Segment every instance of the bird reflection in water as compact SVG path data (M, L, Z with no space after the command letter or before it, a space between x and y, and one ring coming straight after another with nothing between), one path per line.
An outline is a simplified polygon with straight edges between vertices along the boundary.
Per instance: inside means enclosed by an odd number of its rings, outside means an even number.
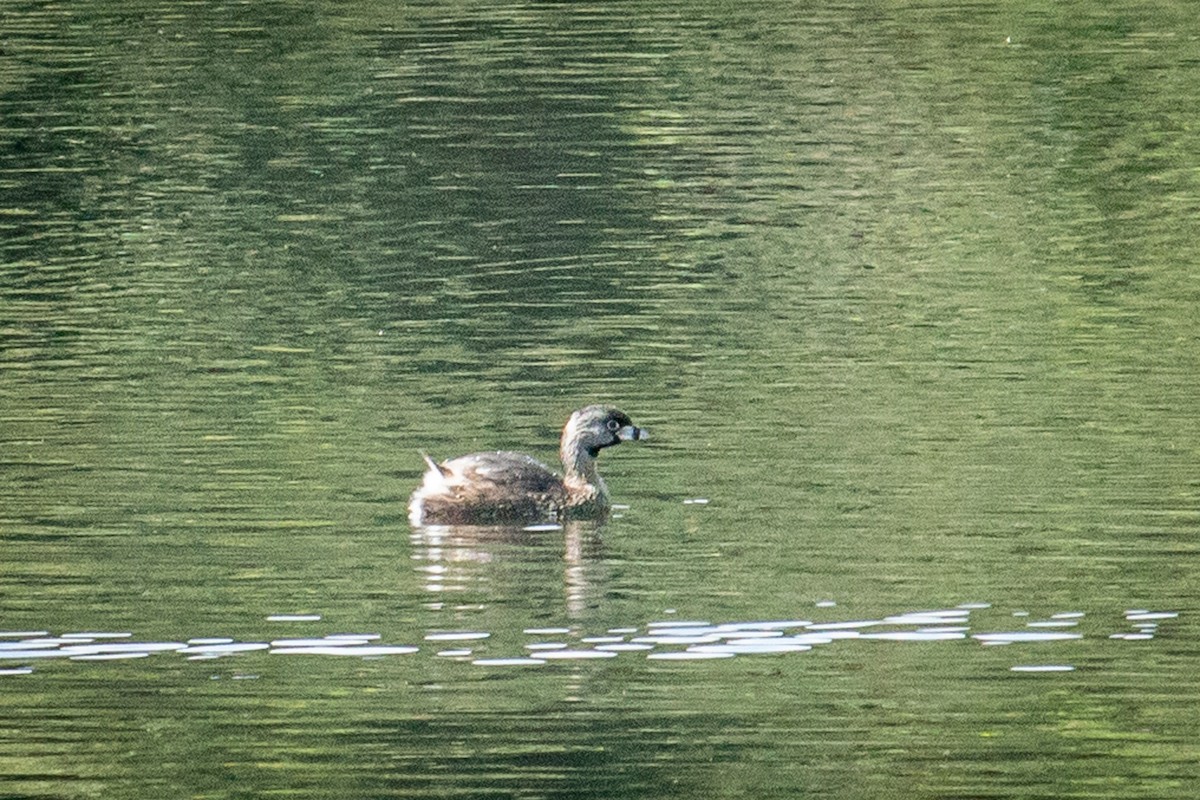
M485 607L519 598L528 612L551 618L579 618L602 591L603 520L568 520L560 524L524 526L480 525L424 525L412 529L413 558L424 579L424 588L437 598L428 604L432 609L475 607Z

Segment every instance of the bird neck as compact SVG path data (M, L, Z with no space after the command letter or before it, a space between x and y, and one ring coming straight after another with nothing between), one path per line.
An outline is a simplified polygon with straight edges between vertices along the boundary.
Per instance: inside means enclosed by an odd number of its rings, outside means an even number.
M594 493L599 498L607 498L607 489L596 468L596 459L582 444L572 438L564 437L560 453L565 472L564 481L568 486L578 489L585 489Z

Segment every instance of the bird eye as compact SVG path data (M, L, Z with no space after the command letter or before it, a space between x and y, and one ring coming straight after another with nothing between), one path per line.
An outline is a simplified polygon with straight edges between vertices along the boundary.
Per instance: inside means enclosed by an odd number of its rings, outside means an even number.
M608 430L612 432L616 432L621 426L619 421L615 419L609 419L606 424Z

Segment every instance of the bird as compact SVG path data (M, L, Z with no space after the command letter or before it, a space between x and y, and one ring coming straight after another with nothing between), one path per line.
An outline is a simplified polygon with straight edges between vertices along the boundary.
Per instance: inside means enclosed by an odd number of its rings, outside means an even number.
M628 441L647 440L647 430L636 426L627 414L611 405L591 405L572 412L561 434L560 455L565 473L561 477L533 457L517 452L497 451L474 453L438 463L422 452L427 468L421 485L412 494L409 504L409 521L416 527L433 524L456 525L555 522L565 519L592 519L605 517L612 508L607 488L596 469L596 459L601 450Z

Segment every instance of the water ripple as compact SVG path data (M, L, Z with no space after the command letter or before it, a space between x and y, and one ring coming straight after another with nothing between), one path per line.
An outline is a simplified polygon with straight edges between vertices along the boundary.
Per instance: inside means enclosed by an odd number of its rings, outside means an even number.
M420 637L427 643L458 643L454 648L429 650L437 659L465 661L479 667L543 666L556 662L638 657L658 661L682 661L791 655L826 646L849 646L856 641L943 646L971 641L983 646L1035 646L1092 639L1111 641L1146 641L1156 638L1161 623L1178 618L1180 612L1137 609L1122 613L1127 630L1101 630L1091 615L1092 628L1083 632L1084 611L1057 612L1042 620L1030 619L1027 611L1012 612L1013 620L1025 620L1019 629L973 631L971 615L990 607L986 604L968 604L949 609L912 611L877 618L818 621L789 619L711 622L692 620L657 621L590 632L567 626L525 627L517 635L535 638L507 651L512 635L496 636L485 630L428 630ZM137 641L131 632L71 632L58 635L33 630L0 632L0 676L22 676L36 673L33 664L52 659L79 661L113 661L143 659L162 652L182 655L189 661L244 657L263 650L269 654L380 659L419 653L421 646L405 643L385 643L381 633L338 633L244 641L222 636L184 637L177 641ZM1020 673L1054 673L1074 671L1070 663L1014 663L1007 669ZM308 624L322 620L320 614L302 617ZM300 616L289 616L288 621L301 622Z

